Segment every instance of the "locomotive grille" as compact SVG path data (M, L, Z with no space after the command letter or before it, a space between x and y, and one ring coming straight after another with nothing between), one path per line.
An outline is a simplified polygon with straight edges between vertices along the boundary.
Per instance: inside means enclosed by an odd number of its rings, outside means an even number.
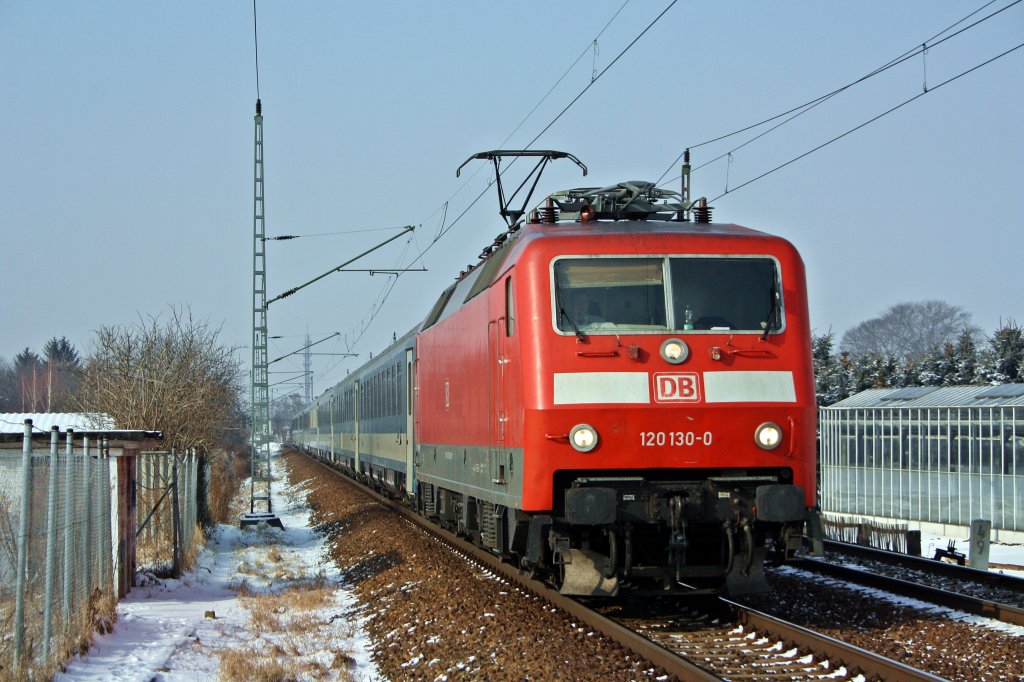
M480 527L481 539L484 544L489 547L495 547L497 544L497 522L496 507L492 502L481 501Z
M419 493L422 500L423 510L426 516L431 517L436 516L436 506L433 485L428 483L420 482L419 485Z

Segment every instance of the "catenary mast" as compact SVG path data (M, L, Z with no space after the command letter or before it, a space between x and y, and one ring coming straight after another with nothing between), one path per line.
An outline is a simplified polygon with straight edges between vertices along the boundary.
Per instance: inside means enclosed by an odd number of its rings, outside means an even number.
M278 526L282 524L273 514L270 493L271 478L270 463L270 447L271 435L268 372L268 339L267 324L264 196L263 122L261 100L256 100L254 147L253 295L251 410L251 492L250 513L242 517L242 525L252 525L262 521Z

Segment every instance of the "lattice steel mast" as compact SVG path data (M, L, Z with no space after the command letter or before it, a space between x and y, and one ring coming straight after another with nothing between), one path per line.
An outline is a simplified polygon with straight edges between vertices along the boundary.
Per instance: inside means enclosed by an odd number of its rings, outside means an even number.
M262 512L272 514L270 491L270 443L271 439L267 348L268 340L267 325L264 197L263 119L261 109L261 102L258 98L256 102L254 149L253 295L251 419L251 496L250 513Z

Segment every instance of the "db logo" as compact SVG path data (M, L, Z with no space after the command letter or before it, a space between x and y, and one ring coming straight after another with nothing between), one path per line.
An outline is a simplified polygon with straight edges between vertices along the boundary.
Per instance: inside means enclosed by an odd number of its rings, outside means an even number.
M655 402L700 402L700 388L698 375L694 373L654 373L655 387Z

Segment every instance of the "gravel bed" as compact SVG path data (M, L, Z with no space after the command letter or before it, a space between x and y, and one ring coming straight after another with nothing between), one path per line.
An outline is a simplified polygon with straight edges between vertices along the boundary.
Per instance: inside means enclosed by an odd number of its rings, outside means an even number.
M841 586L834 580L793 569L780 569L767 572L772 591L738 600L759 610L950 680L1024 680L1024 638L988 627L958 620L948 610L922 608L880 597L874 591ZM978 620L961 613L966 620ZM1007 631L1021 631L1009 625Z
M374 658L379 670L391 680L666 680L666 676L644 660L575 622L568 616L449 549L357 490L325 475L322 469L302 455L288 454L293 483L308 480L309 500L318 529L328 533L331 555L344 580L360 600L366 628L374 644Z
M983 583L966 576L960 579L948 575L855 555L838 551L827 551L825 558L828 562L862 569L873 573L972 597L984 599L1024 609L1024 591L995 587Z

